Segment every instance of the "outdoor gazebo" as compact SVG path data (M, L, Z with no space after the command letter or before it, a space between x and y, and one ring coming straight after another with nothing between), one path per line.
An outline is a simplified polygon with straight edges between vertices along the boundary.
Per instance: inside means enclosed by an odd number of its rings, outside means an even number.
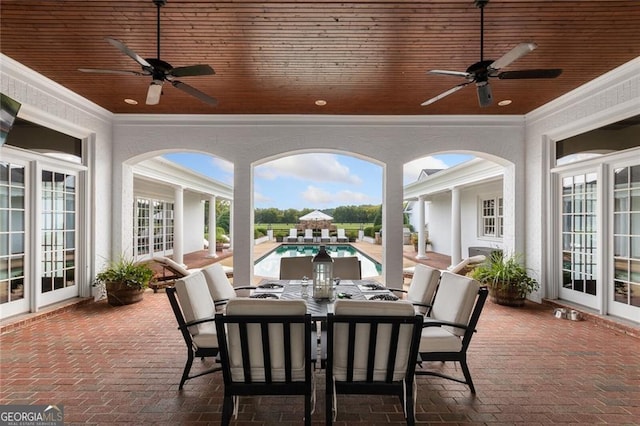
M336 226L331 224L333 217L326 214L318 210L313 211L300 217L298 227L299 230L310 229L318 230L319 229L326 229L335 230Z

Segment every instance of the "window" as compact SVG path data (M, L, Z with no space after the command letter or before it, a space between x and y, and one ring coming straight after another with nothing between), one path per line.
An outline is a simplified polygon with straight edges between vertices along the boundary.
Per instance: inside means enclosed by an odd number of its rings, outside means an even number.
M24 298L25 268L25 167L0 161L0 305Z
M629 167L616 168L614 172L614 211L613 215L614 229L614 251L613 255L614 265L614 288L613 297L615 302L633 306L640 307L640 164Z
M141 198L137 198L136 203L135 216L134 245L136 257L139 258L158 253L164 254L173 249L174 231L174 221L173 216L174 204L166 201Z
M597 177L596 172L564 177L562 181L562 262L563 288L591 295L596 295L596 221L597 217L596 202Z
M43 170L41 178L42 184L42 293L50 292L56 290L75 285L76 247L75 243L76 231L76 177L73 175Z
M503 206L503 197L495 197L493 198L486 198L481 200L480 229L480 237L498 238L501 239L503 236L503 215L504 211Z

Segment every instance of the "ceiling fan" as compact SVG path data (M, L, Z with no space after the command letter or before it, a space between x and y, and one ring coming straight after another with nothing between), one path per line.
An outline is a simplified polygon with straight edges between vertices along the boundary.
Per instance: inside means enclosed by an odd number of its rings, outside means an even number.
M173 86L199 99L204 102L213 106L217 105L218 101L214 98L191 86L175 79L181 77L212 75L216 73L209 65L201 64L174 68L172 65L160 59L160 8L165 5L167 0L151 0L157 6L157 57L144 59L126 46L123 42L113 38L105 38L109 43L134 60L142 67L142 71L117 70L103 69L80 68L79 71L89 73L100 73L145 76L151 76L152 78L147 94L146 105L154 105L158 104L162 93L162 88L165 81L169 81Z
M472 83L476 83L479 103L482 108L491 105L493 101L491 89L489 83L489 78L508 79L533 79L556 78L562 73L562 69L536 69L509 71L500 72L500 70L536 48L536 43L523 43L519 44L500 58L496 60L484 60L483 51L484 19L484 8L490 0L475 0L474 5L480 9L481 13L480 56L480 61L470 66L463 72L434 69L427 72L433 74L463 77L466 81L422 103L421 106L427 106L459 90Z

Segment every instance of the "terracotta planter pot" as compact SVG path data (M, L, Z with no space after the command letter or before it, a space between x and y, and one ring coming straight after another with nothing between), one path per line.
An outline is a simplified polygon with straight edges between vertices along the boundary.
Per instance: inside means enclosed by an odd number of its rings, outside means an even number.
M519 307L524 306L525 302L525 297L523 297L515 290L511 288L496 288L489 285L489 297L491 301L500 305Z
M105 282L108 303L113 306L119 306L131 304L139 302L142 300L145 289L139 289L131 288L119 282Z

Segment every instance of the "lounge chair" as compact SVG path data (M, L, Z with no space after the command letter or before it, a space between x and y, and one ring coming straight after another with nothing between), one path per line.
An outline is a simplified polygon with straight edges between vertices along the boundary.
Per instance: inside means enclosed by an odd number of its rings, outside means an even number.
M337 242L348 242L349 240L345 233L345 229L341 228L337 229Z
M313 234L313 230L311 229L305 229L304 240L305 243L309 242L313 242L314 239Z
M297 229L293 228L289 230L289 235L285 237L284 238L284 242L298 242L298 240Z
M187 276L194 272L198 271L200 269L188 269L184 266L167 257L161 256L156 256L151 259L162 267L161 275L156 275L154 282L150 283L149 287L155 292L159 289L172 284L176 280Z
M321 233L320 242L330 242L331 240L329 233L329 229L321 229Z

